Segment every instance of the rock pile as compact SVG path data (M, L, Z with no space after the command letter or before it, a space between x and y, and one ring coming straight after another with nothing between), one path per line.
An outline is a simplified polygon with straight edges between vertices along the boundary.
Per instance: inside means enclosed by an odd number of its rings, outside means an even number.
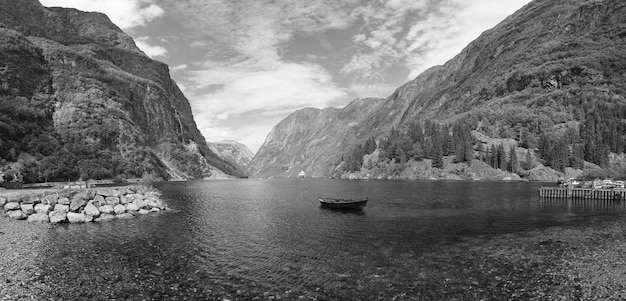
M55 191L43 193L20 195L9 197L0 196L0 204L4 209L5 213L11 218L19 220L25 219L34 222L49 222L54 224L63 222L76 223L111 220L117 218L131 218L138 214L146 214L168 209L161 199L158 191L139 186L135 187L129 187L106 189L88 189Z

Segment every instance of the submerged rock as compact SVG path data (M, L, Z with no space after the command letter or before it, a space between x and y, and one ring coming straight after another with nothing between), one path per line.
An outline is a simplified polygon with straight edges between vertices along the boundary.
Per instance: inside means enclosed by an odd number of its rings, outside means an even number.
M106 221L112 220L115 219L115 216L111 214L102 214L102 215L94 220L95 222Z

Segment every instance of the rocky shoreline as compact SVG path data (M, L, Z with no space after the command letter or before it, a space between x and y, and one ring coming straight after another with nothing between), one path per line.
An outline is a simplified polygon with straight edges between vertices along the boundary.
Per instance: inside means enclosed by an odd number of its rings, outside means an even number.
M6 215L12 219L19 220L25 220L33 222L47 222L54 224L67 222L74 223L97 222L111 220L118 218L131 218L137 215L142 215L169 209L160 198L160 191L142 186L123 187L100 189L90 189L50 190L42 192L33 192L15 195L0 195L0 203Z

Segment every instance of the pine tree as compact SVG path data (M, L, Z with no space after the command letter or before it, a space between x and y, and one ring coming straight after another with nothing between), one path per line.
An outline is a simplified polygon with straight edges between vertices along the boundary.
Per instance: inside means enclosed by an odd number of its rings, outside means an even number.
M497 159L497 151L494 143L491 147L490 157L490 161L489 163L492 168L498 168Z
M478 145L477 149L478 155L478 160L484 161L485 159L484 148L482 142L479 142Z
M504 147L502 144L500 144L497 149L497 168L500 169L505 170L506 168L506 155Z
M529 148L526 153L526 157L524 163L524 169L528 170L532 168L532 158L531 151Z
M517 173L519 164L516 152L516 146L512 145L510 148L510 156L509 167L509 171L513 173Z

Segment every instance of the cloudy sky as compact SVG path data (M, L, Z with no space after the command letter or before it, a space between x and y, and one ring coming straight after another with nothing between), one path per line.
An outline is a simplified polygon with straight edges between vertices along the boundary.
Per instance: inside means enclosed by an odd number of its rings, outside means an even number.
M305 107L342 107L355 98L386 97L396 88L431 66L442 64L458 53L470 42L531 0L40 0L44 6L60 6L105 13L117 25L134 38L138 46L150 57L168 64L173 77L190 101L198 127L208 141L235 140L244 143L256 152L273 126L293 111Z

